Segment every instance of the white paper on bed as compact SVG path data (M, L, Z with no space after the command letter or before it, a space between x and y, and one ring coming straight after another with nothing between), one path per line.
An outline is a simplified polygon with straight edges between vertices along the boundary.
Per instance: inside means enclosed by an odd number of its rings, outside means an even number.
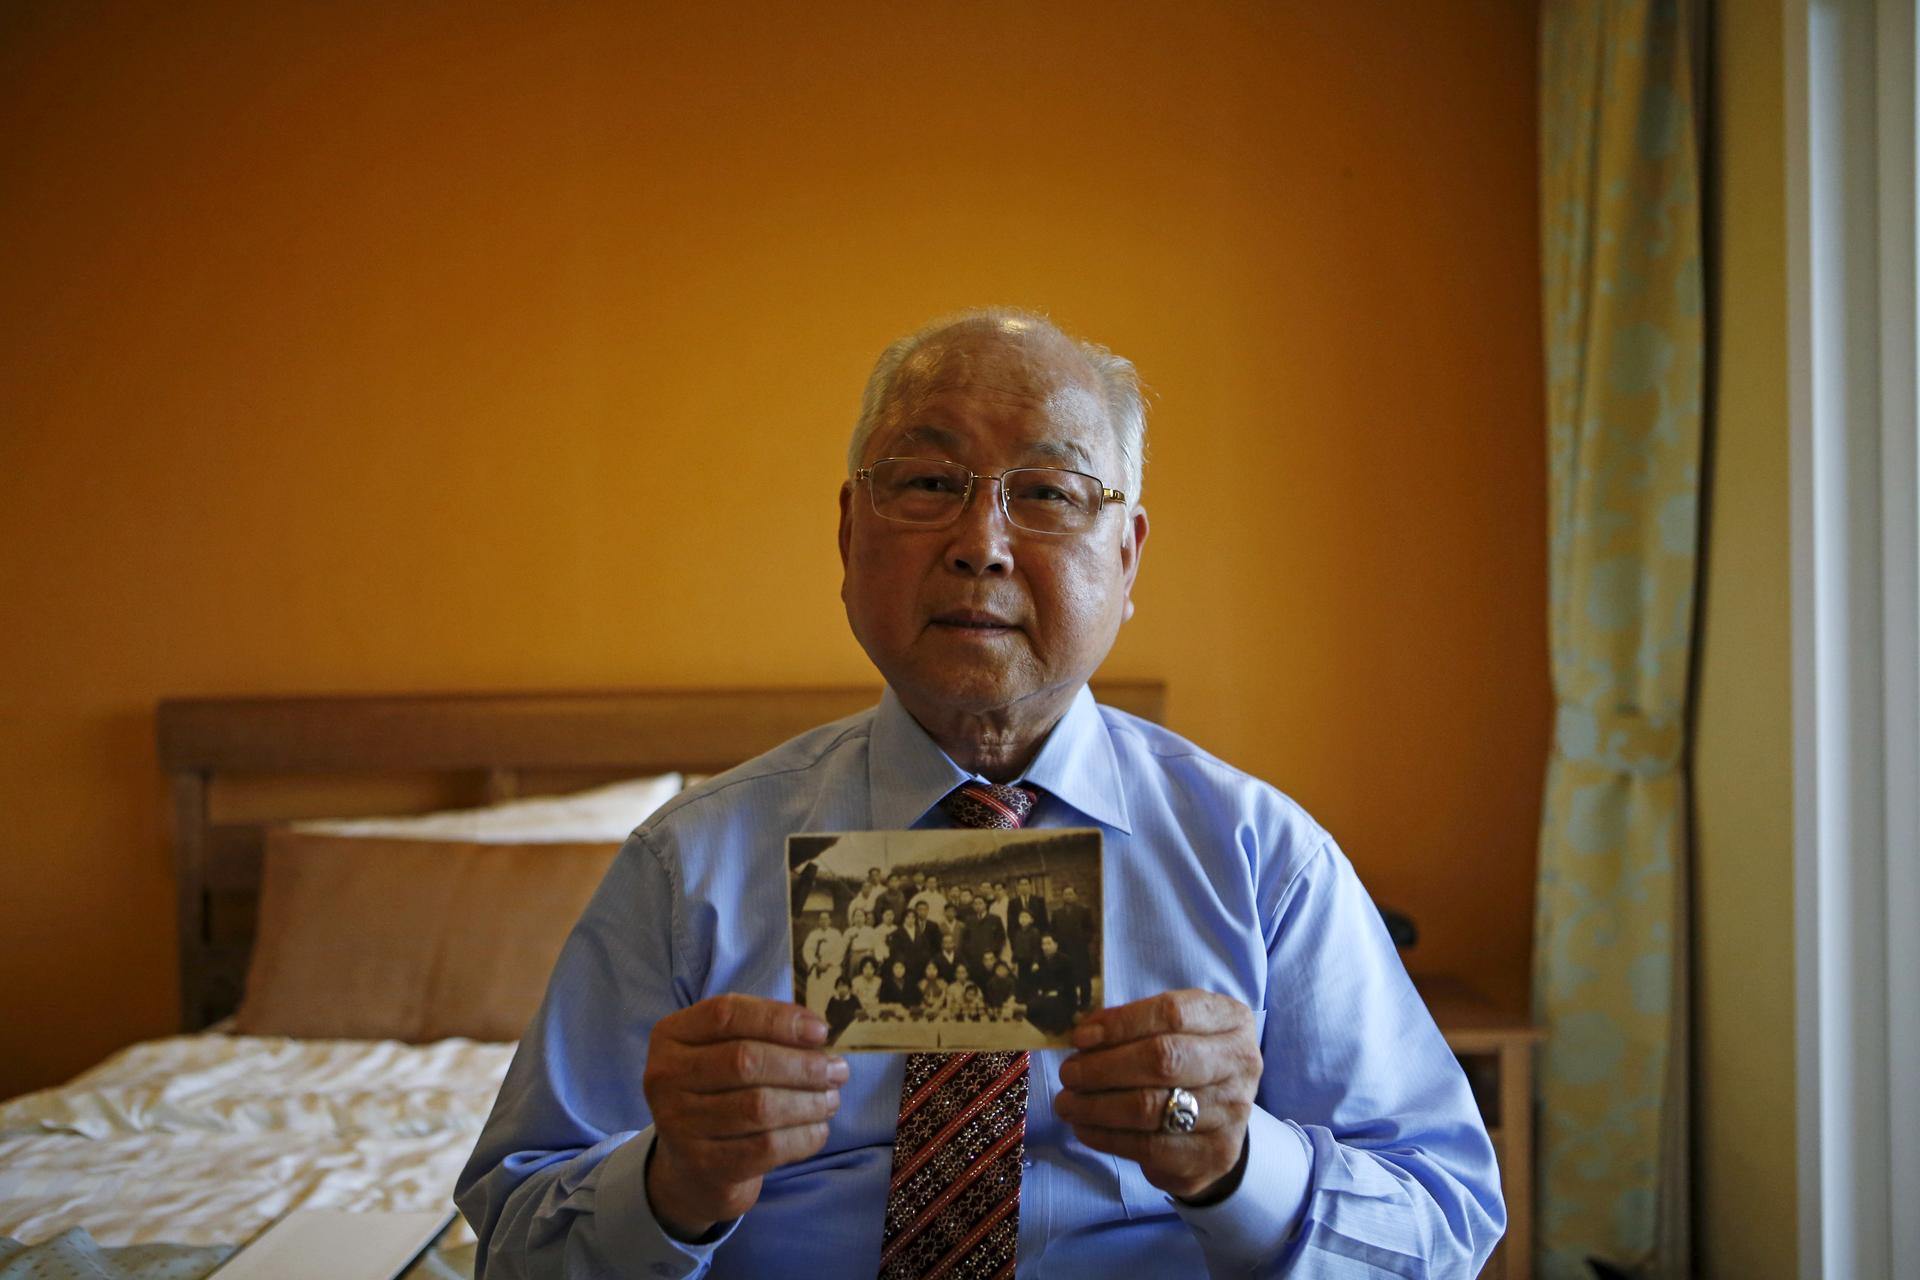
M352 1213L330 1210L297 1210L275 1224L215 1272L212 1280L395 1280L436 1238L454 1215L451 1206L446 1211L409 1213Z
M299 1207L367 1212L442 1211L499 1087L514 1046L451 1040L428 1045L199 1035L138 1044L67 1084L0 1105L0 1235L35 1243L74 1226L86 1227L102 1245L147 1243L214 1244L247 1241L274 1220Z
M485 807L406 816L312 820L291 824L294 830L314 834L444 840L463 840L482 843L617 843L684 787L680 773L628 780L566 795L507 801Z

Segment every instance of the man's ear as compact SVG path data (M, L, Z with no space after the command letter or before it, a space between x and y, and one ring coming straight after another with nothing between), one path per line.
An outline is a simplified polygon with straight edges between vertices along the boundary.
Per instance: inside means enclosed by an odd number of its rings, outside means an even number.
M839 509L838 544L844 572L848 564L851 532L850 519L853 485L853 481L845 481L839 491Z
M1131 511L1120 550L1123 574L1123 621L1130 620L1134 613L1134 604L1131 597L1131 590L1139 569L1140 559L1149 530L1148 516L1143 506L1135 506Z

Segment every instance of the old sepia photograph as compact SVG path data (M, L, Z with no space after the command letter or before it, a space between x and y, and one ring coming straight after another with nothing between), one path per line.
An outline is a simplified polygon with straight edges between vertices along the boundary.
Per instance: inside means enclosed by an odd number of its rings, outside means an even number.
M1104 1004L1101 935L1102 838L1098 829L1001 830L961 829L802 834L788 836L794 998L828 1021L832 1046L843 1051L957 1051L1063 1047L1078 1016Z

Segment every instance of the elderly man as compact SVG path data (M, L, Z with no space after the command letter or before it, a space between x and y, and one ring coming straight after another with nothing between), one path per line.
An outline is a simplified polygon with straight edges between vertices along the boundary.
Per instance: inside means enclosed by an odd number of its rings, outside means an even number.
M459 1188L458 1200L481 1237L481 1276L1318 1275L1471 1276L1505 1225L1492 1152L1466 1085L1345 857L1298 805L1161 728L1097 705L1086 686L1127 618L1149 521L1139 502L1145 418L1131 365L1030 315L991 311L936 325L889 347L870 378L839 499L844 603L853 632L888 684L878 708L812 732L676 798L634 833L568 942ZM1028 826L1099 826L1105 838L1105 1004L1072 1027L1072 1053L833 1057L823 1019L792 1003L783 838L789 832L953 826L961 787L1024 813Z

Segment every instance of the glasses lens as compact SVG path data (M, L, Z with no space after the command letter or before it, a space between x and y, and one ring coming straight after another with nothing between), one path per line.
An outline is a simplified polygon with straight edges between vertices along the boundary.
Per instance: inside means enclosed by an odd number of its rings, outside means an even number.
M1008 515L1014 524L1033 531L1060 533L1080 532L1092 526L1099 514L1103 502L1100 483L1092 477L1074 471L1046 468L1027 468L1008 471L1002 478Z
M911 523L936 524L951 520L963 505L970 477L969 471L957 464L931 460L891 458L878 461L870 468L870 490L875 511L885 518Z

